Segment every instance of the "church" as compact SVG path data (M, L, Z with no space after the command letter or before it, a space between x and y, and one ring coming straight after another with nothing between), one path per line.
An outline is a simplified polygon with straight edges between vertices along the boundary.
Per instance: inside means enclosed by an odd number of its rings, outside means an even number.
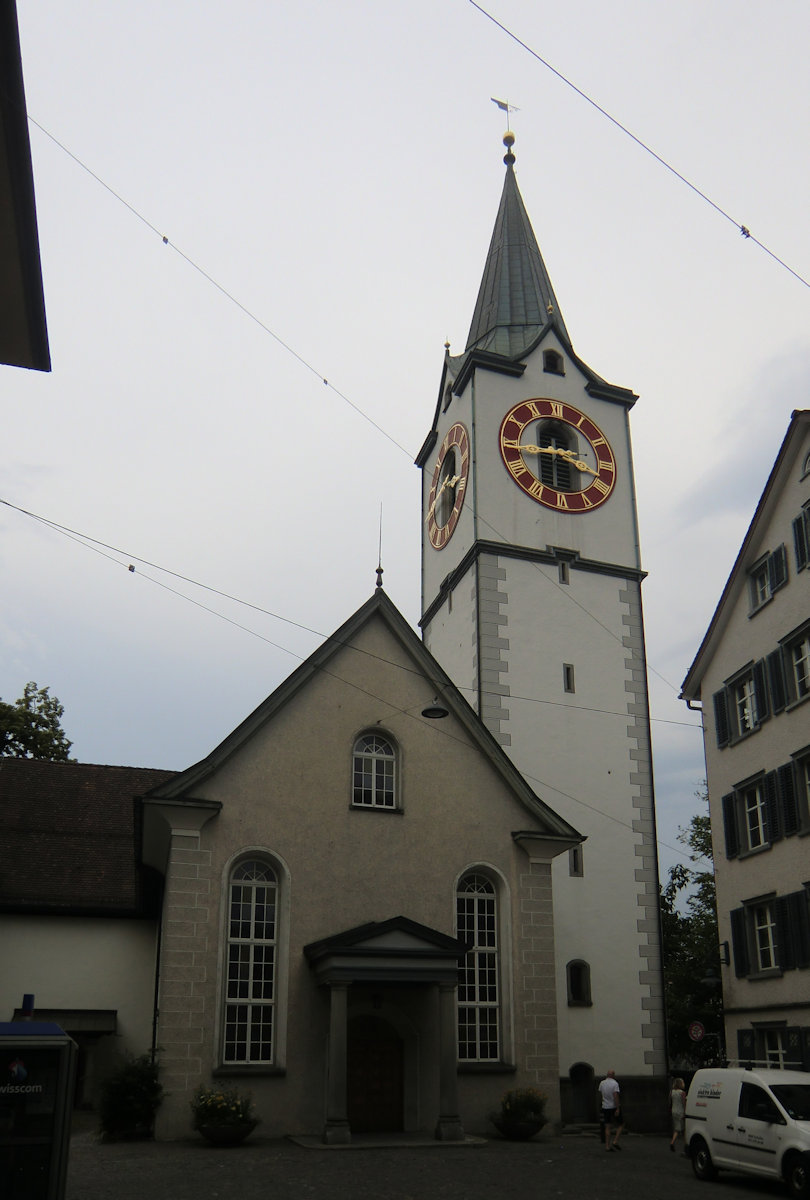
M7 964L0 995L8 1019L24 993L35 993L38 1014L61 1022L81 1042L88 1099L113 1049L158 1053L166 1099L158 1117L158 1137L187 1136L190 1098L200 1083L251 1091L266 1136L309 1135L337 1145L372 1132L418 1133L451 1142L488 1129L487 1116L509 1087L535 1087L546 1094L551 1121L590 1120L596 1116L595 1076L614 1067L638 1129L665 1069L655 830L638 537L628 419L636 395L597 376L574 352L518 189L512 135L507 134L503 193L466 349L445 359L432 425L416 462L422 473L422 637L410 627L378 584L370 599L202 761L178 773L5 760L0 765L0 786L15 809L13 860L25 865L26 895L11 872L0 876ZM79 827L58 796L85 800Z

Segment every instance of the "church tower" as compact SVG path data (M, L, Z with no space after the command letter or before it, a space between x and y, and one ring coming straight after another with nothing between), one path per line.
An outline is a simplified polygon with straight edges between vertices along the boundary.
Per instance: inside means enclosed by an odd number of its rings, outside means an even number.
M564 1117L570 1120L594 1115L594 1076L613 1066L624 1088L666 1071L654 806L637 514L629 426L635 393L602 379L575 354L518 188L512 134L507 133L503 192L465 351L446 356L432 426L416 461L422 472L422 627L424 640L538 794L587 838L585 844L554 860L553 885L560 1074Z

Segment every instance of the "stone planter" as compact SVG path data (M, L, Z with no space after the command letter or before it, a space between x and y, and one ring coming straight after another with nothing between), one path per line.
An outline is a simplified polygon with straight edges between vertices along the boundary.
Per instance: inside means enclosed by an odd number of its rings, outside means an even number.
M490 1117L492 1122L504 1139L524 1141L532 1138L542 1129L546 1122L544 1117L518 1119L495 1117Z
M226 1123L210 1122L201 1124L197 1128L205 1140L212 1144L223 1146L231 1146L241 1144L252 1132L258 1124L257 1119L233 1123Z

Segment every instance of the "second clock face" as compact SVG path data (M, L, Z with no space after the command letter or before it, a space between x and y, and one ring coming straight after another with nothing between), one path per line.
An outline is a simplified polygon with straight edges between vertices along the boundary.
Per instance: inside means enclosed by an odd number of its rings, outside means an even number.
M434 548L442 549L452 535L457 523L464 500L468 478L470 453L468 433L464 425L457 422L448 431L442 443L436 462L428 498L427 520L429 539Z
M564 512L588 512L605 503L612 493L616 478L616 464L612 449L604 434L590 418L569 404L545 398L532 398L515 405L505 416L500 427L499 446L504 464L515 482L528 496L545 507Z

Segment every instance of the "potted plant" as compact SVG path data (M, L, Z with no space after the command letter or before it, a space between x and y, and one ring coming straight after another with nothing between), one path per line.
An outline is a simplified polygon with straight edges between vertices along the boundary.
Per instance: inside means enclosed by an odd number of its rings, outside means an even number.
M502 1098L500 1108L490 1113L489 1118L504 1138L511 1140L528 1140L537 1134L547 1122L544 1113L547 1096L532 1088L519 1088L507 1091Z
M163 1089L158 1077L158 1065L148 1053L137 1057L127 1057L121 1060L102 1084L99 1108L101 1133L104 1141L111 1141L152 1137L156 1111L163 1100Z
M259 1121L254 1115L252 1097L248 1094L242 1095L234 1088L217 1088L200 1085L191 1102L193 1127L209 1142L222 1145L233 1145L241 1143L255 1128Z

